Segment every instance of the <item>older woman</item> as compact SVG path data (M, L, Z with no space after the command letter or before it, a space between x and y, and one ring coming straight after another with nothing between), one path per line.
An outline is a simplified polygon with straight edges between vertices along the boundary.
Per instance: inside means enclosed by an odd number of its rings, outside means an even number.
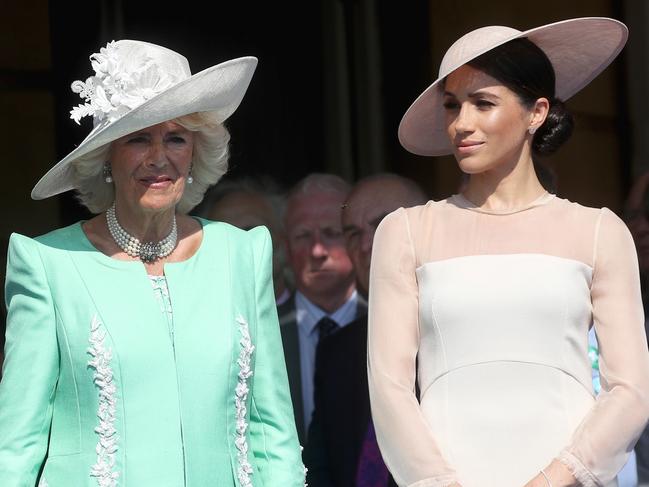
M10 242L7 281L8 320L5 362L0 390L0 485L7 487L35 485L64 486L299 486L304 482L273 297L270 237L263 226L247 231L185 215L226 170L228 133L222 123L239 105L256 67L256 58L233 59L191 76L185 57L162 47L138 41L114 41L90 58L96 75L71 86L86 102L72 110L74 120L91 114L96 126L80 146L50 170L33 189L32 197L40 199L75 188L82 203L99 216L33 239L14 233Z
M394 212L382 221L374 240L369 299L369 386L377 436L384 458L399 485L418 487L597 487L617 485L615 478L649 417L649 364L635 250L628 229L611 210L585 207L545 191L534 168L538 158L556 151L572 132L572 118L562 102L592 81L621 51L627 37L626 26L609 18L581 18L550 24L523 32L502 26L485 27L464 35L446 52L438 78L407 110L399 129L400 142L409 151L423 155L452 154L469 179L462 193L438 202ZM595 398L588 355L588 331L593 325L599 341L602 390ZM419 402L414 394L416 377L421 393Z

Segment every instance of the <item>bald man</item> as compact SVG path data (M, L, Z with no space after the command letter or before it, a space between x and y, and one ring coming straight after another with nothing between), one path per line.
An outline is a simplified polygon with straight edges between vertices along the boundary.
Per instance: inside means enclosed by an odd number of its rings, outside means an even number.
M321 342L317 351L315 381L315 409L303 458L308 469L307 482L312 487L354 487L366 484L370 476L375 481L377 475L381 477L381 485L388 487L394 484L380 458L371 423L367 375L367 317L366 314ZM358 291L364 298L368 296L372 245L375 231L381 220L389 213L400 207L410 207L425 203L427 199L423 191L411 180L392 174L379 174L362 179L353 188L341 209L341 219L347 251L352 262Z

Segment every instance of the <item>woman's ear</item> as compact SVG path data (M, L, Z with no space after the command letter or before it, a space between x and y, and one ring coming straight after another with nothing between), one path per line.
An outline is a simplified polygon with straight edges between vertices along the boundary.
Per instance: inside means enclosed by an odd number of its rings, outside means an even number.
M531 110L531 114L530 123L528 128L529 134L534 134L539 127L544 123L546 119L550 109L550 103L548 99L544 97L540 97L542 98L537 99Z

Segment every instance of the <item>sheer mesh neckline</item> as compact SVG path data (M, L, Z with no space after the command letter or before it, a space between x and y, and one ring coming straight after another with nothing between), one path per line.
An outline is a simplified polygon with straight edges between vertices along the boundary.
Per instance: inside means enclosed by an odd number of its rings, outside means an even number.
M509 215L532 209L533 208L547 204L557 196L546 191L534 200L519 207L499 210L482 208L469 200L461 194L454 194L448 199L449 203L462 208L481 213L496 215Z

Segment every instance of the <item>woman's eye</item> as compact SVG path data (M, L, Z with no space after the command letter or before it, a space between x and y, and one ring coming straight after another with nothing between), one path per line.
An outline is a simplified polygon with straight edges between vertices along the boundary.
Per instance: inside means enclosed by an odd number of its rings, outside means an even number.
M492 102L487 100L478 100L476 103L477 106L482 109L487 109L492 107L496 105Z
M144 136L133 136L127 140L127 143L132 144L143 143L147 142L147 138Z
M445 101L443 104L444 109L449 110L455 110L459 108L459 103L452 101Z
M176 144L183 144L187 141L186 140L184 137L180 136L174 136L169 138L169 142Z

